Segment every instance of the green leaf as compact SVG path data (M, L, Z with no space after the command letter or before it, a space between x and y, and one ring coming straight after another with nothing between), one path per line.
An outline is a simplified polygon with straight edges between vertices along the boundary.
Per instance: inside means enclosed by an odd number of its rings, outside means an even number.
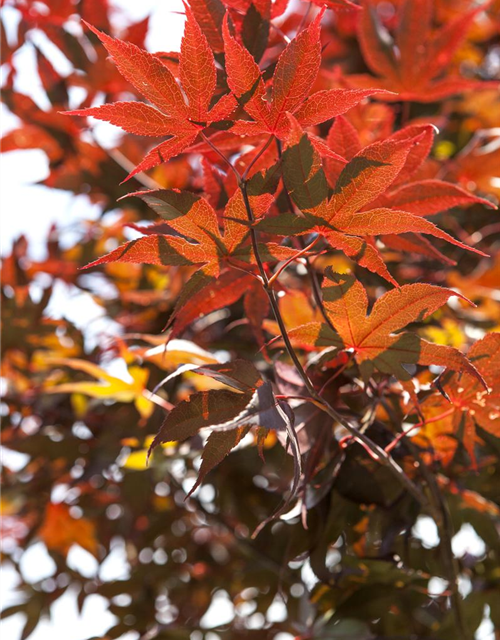
M293 201L302 212L314 212L320 204L328 199L329 192L327 180L321 165L321 161L308 136L303 134L298 144L291 145L284 151L282 159L283 163L283 173L285 185Z

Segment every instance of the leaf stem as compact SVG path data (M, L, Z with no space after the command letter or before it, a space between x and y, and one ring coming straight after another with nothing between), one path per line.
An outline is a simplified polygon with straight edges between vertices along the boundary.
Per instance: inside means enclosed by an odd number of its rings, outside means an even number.
M407 429L398 434L390 444L385 447L386 452L389 452L396 447L400 440L404 438L415 429L426 425L443 419L454 413L457 407L453 406L452 408L439 415L432 418L427 419L412 425Z
M299 258L304 258L306 253L314 246L319 239L319 236L316 236L311 243L300 250L298 254L290 258L277 270L269 280L269 284L272 285L273 283L290 264L295 261Z
M255 164L267 149L271 143L274 138L274 134L271 134L266 142L250 163L246 168L241 178L244 182L246 180L250 171Z
M400 483L420 504L425 505L427 500L420 490L403 471L393 458L367 436L353 425L339 413L325 400L320 396L306 372L290 341L285 323L281 314L275 293L269 283L269 279L266 272L259 252L256 228L250 227L250 235L255 258L264 287L280 330L281 335L288 353L307 389L312 398L317 401L319 407L324 411L335 421L344 427L348 432L365 445L382 465L386 466L389 470ZM253 223L255 219L249 200L245 181L241 181L239 185L243 198L249 222Z
M234 166L231 162L221 150L217 148L205 134L201 130L200 135L202 138L215 153L221 158L234 174L237 180L238 185L241 185L242 177L238 170Z
M90 129L90 134L95 145L104 152L121 168L128 174L132 172L136 165L130 160L118 149L108 149L103 147L98 141L92 129ZM161 189L162 185L143 172L141 172L133 176L136 181L148 189Z

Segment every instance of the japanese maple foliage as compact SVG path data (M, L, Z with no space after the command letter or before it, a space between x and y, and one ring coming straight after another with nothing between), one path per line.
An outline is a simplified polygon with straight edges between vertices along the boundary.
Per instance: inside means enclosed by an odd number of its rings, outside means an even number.
M159 53L147 50L148 19L130 24L103 0L43 2L6 0L18 18L15 29L6 17L4 102L21 122L2 139L4 152L41 149L49 161L45 186L84 195L102 210L101 218L79 223L79 238L51 227L45 258L35 259L25 238L17 239L2 268L5 407L11 413L2 437L5 448L25 455L21 468L5 466L6 558L20 574L23 603L9 606L3 615L25 614L25 639L66 589L78 590L79 607L94 592L105 598L116 620L105 636L118 639L132 631L147 639L208 637L206 612L223 596L234 604L234 616L209 630L221 638L277 638L282 631L298 638L431 638L471 640L487 612L499 628L499 559L500 343L498 181L498 46L498 2L430 0L186 0L174 8L184 23L178 52L167 37ZM111 581L76 570L69 556L77 544L102 564L121 543L130 569L126 578ZM22 554L35 541L42 541L55 563L55 577L33 584L23 575ZM107 330L98 332L79 314L53 311L61 285L99 309ZM31 48L45 106L18 91L16 53ZM458 556L451 539L464 523L476 529L487 551ZM50 40L72 69L62 76L43 42ZM115 146L101 140L95 119L115 126ZM434 548L421 526L431 517L440 531ZM435 576L444 581L444 591L435 594ZM284 612L276 617L277 596Z

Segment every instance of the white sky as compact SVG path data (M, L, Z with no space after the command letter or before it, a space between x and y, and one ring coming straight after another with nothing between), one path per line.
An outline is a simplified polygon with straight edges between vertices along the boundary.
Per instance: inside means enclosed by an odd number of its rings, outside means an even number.
M7 255L13 239L23 232L28 238L33 256L38 259L43 258L47 232L54 221L63 229L80 220L98 216L99 210L85 197L32 185L47 176L47 162L42 151L33 150L0 154L1 254ZM52 619L43 621L29 640L85 640L93 636L101 637L114 622L114 616L107 611L105 600L97 595L88 596L81 617L77 611L75 594L69 592L60 598L52 607ZM184 11L180 0L113 0L112 5L125 9L132 23L151 13L150 30L146 46L152 51L178 50L182 33L183 17L174 13ZM99 308L88 310L92 300L64 290L64 286L59 291L59 302L54 305L55 314L61 312L72 321L81 319L85 307L84 323L100 318ZM22 565L25 579L34 582L51 575L54 569L53 563L42 543L37 543L26 552ZM19 73L17 90L32 96L38 103L43 102L34 72L34 61L30 51L24 51L17 58ZM101 579L109 580L121 577L127 569L123 550L118 544L99 571ZM473 553L484 544L471 527L461 529L454 539L454 552L460 556L467 550ZM15 593L16 575L12 569L3 567L0 582L0 600L2 608L19 601ZM88 571L97 571L97 563L92 556L79 547L74 547L68 556L71 566L86 575ZM228 608L233 606L221 596L204 618L204 626L209 628L216 625L230 613ZM24 622L24 616L19 614L0 622L2 637L11 640L19 640ZM429 540L429 546L435 546L437 534L434 522L427 518L419 522L414 532L417 536ZM486 617L476 636L477 640L494 640L494 631L490 620ZM0 122L3 133L15 127L18 120L2 108ZM135 640L139 635L131 631L121 640ZM280 640L291 640L290 634L280 634ZM58 63L64 70L65 61L58 59ZM95 331L102 331L103 327L97 323Z

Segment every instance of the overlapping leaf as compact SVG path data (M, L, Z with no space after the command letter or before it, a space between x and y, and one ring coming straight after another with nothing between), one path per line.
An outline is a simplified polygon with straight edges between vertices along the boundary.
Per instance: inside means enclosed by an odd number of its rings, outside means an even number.
M251 427L257 427L266 431L285 431L294 459L294 478L289 498L267 521L278 516L296 495L301 472L301 457L296 434L293 426L294 420L293 412L285 402L275 399L270 382L264 382L252 363L240 360L230 363L200 367L193 372L212 377L224 383L238 392L221 389L198 392L176 406L167 416L151 445L149 454L161 443L176 441L183 441L195 435L201 430L210 428L211 432L206 442L202 456L202 463L197 481L190 491L191 494L203 480L206 474L218 464L241 440Z
M118 402L134 402L137 410L143 418L150 417L154 407L153 402L156 397L146 392L146 386L149 374L147 370L137 366L131 366L128 371L133 381L129 382L111 375L97 365L87 361L74 358L57 358L45 358L44 362L46 365L63 366L89 374L99 381L89 381L69 382L47 387L46 393L76 393L104 400L114 400Z
M390 136L386 140L395 142L420 136L419 143L410 148L405 164L397 176L384 193L374 200L378 206L390 207L407 211L416 215L425 216L433 215L455 207L460 207L478 203L490 207L495 207L492 203L471 193L452 183L438 179L415 179L415 175L429 156L435 137L435 128L419 125L409 125ZM330 129L327 141L330 149L349 162L363 147L359 134L346 118L339 116ZM329 180L334 186L343 167L339 167L335 162L327 158L326 173Z
M322 289L324 305L330 323L312 322L291 330L290 335L297 343L310 347L332 347L352 353L365 378L369 377L375 369L386 374L393 375L402 380L408 380L412 377L404 365L438 365L460 372L465 371L480 378L474 367L462 353L454 348L430 343L411 332L396 333L411 323L425 319L446 303L450 296L461 296L452 290L425 284L411 284L389 291L377 300L368 315L368 296L362 284L352 275L341 275L327 269Z
M159 58L132 44L113 38L91 26L87 25L103 43L120 72L152 105L134 102L116 103L67 112L66 115L90 116L107 121L134 134L152 136L168 136L167 140L154 147L128 177L153 167L179 154L190 145L207 125L226 119L237 104L231 94L223 95L216 104L210 108L216 87L216 71L213 53L190 8L185 4L187 18L184 36L182 40L179 70L182 90L171 71Z
M376 93L377 89L363 89L359 90L337 89L319 91L309 96L310 91L319 71L321 59L320 24L324 9L319 13L311 24L287 45L279 58L272 79L272 93L269 103L266 97L266 87L261 70L250 53L231 34L227 18L224 23L223 29L226 69L229 87L247 113L254 120L237 122L232 129L235 133L254 134L270 133L283 138L290 127L286 113L292 113L302 125L306 126L320 123L346 112L368 96Z
M228 267L236 267L247 271L255 261L253 249L248 239L247 215L242 194L239 190L232 196L224 211L224 233L220 232L217 214L207 200L190 192L180 192L169 190L154 190L134 193L148 204L172 227L172 235L155 233L154 228L145 236L127 243L88 265L90 267L113 262L181 266L201 266L183 290L176 308L176 313L187 303L193 310L186 314L194 319L193 313L198 316L201 310L206 309L197 297L195 306L193 296L204 289ZM298 254L297 250L271 242L259 245L260 258L266 263L289 259ZM265 192L263 195L249 196L256 216L266 211L272 200L271 194ZM233 290L233 302L243 295L244 291ZM221 306L231 303L228 298L220 299Z
M476 464L475 446L481 439L481 431L500 439L500 333L490 333L474 344L468 353L468 358L486 381L487 389L482 386L476 377L471 376L469 372L461 376L456 373L448 375L441 384L445 396L437 393L422 403L421 409L424 417L424 425L415 440L424 443L430 441L445 463L450 462L458 446L458 439L462 442L474 465Z
M403 0L400 4L396 29L393 36L383 24L375 0L368 0L364 3L359 28L359 36L362 52L367 64L378 77L366 75L353 75L348 78L352 86L371 86L375 80L383 88L398 93L397 97L385 96L389 100L404 100L420 102L433 102L467 90L488 88L495 84L482 81L463 78L449 69L454 55L470 29L476 17L489 6L489 2L472 6L468 11L452 20L437 30L433 30L434 6L433 0Z
M283 172L285 185L295 205L302 212L301 216L291 213L266 218L257 224L257 228L281 235L302 234L312 232L321 234L333 248L340 250L366 268L396 285L371 237L411 232L431 235L468 250L484 255L454 238L421 216L402 209L389 208L379 201L402 172L408 173L414 164L421 161L422 151L417 148L423 143L425 157L428 152L429 127L399 133L395 138L372 144L357 152L344 167L337 179L332 195L322 166L321 159L307 134L300 134L300 128L292 121L291 143L283 154ZM476 201L459 190L454 191L452 186L453 199L460 198L467 201ZM441 206L442 199L438 195L434 203L435 208ZM450 193L443 188L440 192Z

